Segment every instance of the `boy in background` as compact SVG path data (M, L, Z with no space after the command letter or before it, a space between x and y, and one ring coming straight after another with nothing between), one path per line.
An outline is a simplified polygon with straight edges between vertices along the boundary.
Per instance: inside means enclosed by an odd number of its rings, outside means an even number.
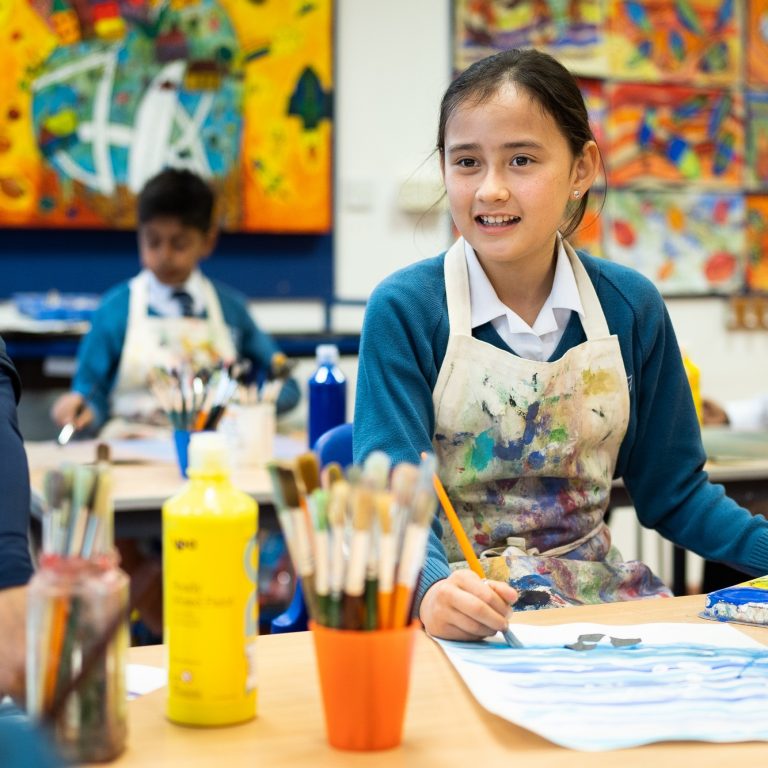
M148 375L155 366L169 367L191 358L198 369L221 361L250 360L254 376L269 374L273 356L279 351L273 340L258 328L249 314L244 298L230 288L205 278L198 264L212 253L218 233L213 219L214 193L204 180L188 170L166 169L147 182L138 197L138 238L142 271L129 281L117 285L105 295L80 346L72 391L61 396L52 406L51 417L60 426L71 423L77 430L100 431L103 437L120 436L129 424L151 424L158 414L158 405L148 388ZM295 406L299 399L298 383L291 379L285 381L277 401L278 414Z

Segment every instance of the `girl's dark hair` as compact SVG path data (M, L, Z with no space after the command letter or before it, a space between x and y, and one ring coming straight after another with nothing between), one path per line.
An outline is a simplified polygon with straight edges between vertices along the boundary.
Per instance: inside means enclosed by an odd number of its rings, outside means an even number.
M583 98L575 78L564 66L551 56L534 49L509 49L474 63L459 75L446 90L441 103L437 142L437 150L444 158L446 125L450 117L461 105L470 100L477 104L488 100L507 84L513 84L522 88L540 104L541 108L552 116L570 147L574 157L581 155L585 143L594 139ZM565 237L577 229L584 215L589 197L587 190L575 208L562 232Z
M214 193L210 186L198 175L186 169L166 168L146 182L139 194L137 204L137 216L140 224L144 224L153 219L163 217L177 218L185 226L193 227L207 234L211 229L214 205Z

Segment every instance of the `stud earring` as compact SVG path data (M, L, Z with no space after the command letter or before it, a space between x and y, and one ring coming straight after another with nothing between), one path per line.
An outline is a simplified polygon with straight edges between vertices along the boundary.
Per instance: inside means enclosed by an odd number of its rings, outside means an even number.
M572 194L574 198L578 198L580 195L580 191L578 190L573 190Z

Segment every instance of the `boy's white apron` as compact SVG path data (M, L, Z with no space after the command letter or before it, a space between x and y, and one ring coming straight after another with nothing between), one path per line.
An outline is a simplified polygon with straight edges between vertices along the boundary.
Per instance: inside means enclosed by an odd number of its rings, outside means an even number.
M629 391L617 336L611 334L592 283L573 249L565 243L585 313L582 322L587 340L553 363L527 360L472 337L469 284L462 238L447 252L444 265L450 332L446 354L433 394L435 417L434 447L444 485L477 553L502 555L483 559L490 576L505 578L521 590L538 592L530 603L523 599L521 608L620 600L655 595L670 595L668 588L641 562L624 562L611 543L610 531L604 522L617 455L629 420ZM461 560L460 550L447 527L443 540L450 562ZM521 537L518 547L507 547L508 537Z
M115 387L113 391L111 412L114 418L104 428L101 435L116 436L124 430L127 422L140 422L150 420L159 411L159 404L149 389L148 378L150 372L155 366L174 367L185 361L197 369L210 366L220 361L235 361L236 353L231 333L225 322L218 296L211 282L204 277L204 294L207 318L148 316L148 275L143 271L130 281L130 292L128 322Z

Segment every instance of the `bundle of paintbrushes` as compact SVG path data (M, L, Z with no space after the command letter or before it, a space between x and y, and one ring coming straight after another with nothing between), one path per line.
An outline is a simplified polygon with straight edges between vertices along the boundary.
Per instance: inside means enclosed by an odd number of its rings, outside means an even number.
M102 443L97 446L96 465L80 465L66 464L58 469L49 470L44 477L44 493L46 505L42 519L42 553L63 557L77 557L87 559L111 552L113 547L113 516L109 462L109 446Z
M156 367L150 372L149 385L158 402L167 415L174 429L189 431L215 430L224 414L226 408L238 389L241 381L249 371L251 364L247 361L227 365L221 364L211 369L194 369L185 363L170 369Z
M403 463L391 468L389 458L382 452L373 452L362 467L350 467L345 475L337 464L329 464L320 474L315 453L302 454L293 466L277 463L268 464L280 523L297 576L300 580L310 617L319 624L335 628L355 630L392 629L410 624L414 593L425 555L428 533L437 505L433 484L436 460L430 454L419 466Z
M65 465L47 473L44 480L45 498L40 566L28 589L27 662L27 703L30 714L49 725L62 752L75 762L113 759L123 750L126 736L125 677L128 642L128 577L118 568L113 543L113 520L108 445L99 446L96 466Z

